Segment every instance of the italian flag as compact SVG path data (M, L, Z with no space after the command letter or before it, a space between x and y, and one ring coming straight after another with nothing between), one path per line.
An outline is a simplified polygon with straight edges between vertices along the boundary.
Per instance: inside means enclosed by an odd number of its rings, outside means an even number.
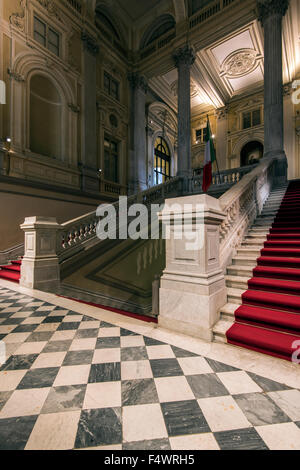
M212 172L213 164L216 160L216 154L213 141L212 136L209 119L207 121L207 130L205 139L206 143L205 152L205 157L203 175L203 190L206 194L212 182Z

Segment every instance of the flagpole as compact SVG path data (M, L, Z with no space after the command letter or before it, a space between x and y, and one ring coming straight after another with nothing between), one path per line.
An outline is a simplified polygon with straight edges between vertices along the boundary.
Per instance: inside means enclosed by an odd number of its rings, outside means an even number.
M215 159L217 167L217 171L219 176L219 181L221 185L221 177L218 163L217 156L217 152L215 152ZM209 116L207 113L207 118L209 125L211 131Z

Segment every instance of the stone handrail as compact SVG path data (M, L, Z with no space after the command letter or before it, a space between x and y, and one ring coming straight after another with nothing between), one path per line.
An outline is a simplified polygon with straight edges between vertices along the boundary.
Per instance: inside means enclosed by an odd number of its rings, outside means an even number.
M57 233L57 238L56 251L60 261L62 261L72 256L82 249L82 248L87 242L91 243L99 241L96 234L96 230L99 219L95 211L60 225L60 228ZM179 195L182 191L182 179L178 177L175 177L163 184L153 187L135 195L129 196L127 202L129 207L130 205L138 203L148 206L154 203L161 203L168 197L173 194ZM117 217L119 212L119 201L112 203L116 211Z
M220 198L220 202L222 209L226 215L225 219L221 225L220 230L220 259L222 268L225 269L234 255L236 250L241 243L247 231L257 216L262 210L264 204L270 193L274 179L275 161L271 159L263 159L261 163L250 173L245 176L240 182L229 190Z
M218 0L213 3L214 4L209 4L203 8L199 11L198 11L191 17L189 22L190 28L191 29L202 23L221 11L235 1L236 0Z
M233 169L225 170L218 172L213 173L212 178L212 186L227 186L229 187L238 183L239 183L244 176L252 171L258 165L252 166L247 166ZM192 179L192 191L196 193L198 189L202 190L203 173L199 176L194 176Z

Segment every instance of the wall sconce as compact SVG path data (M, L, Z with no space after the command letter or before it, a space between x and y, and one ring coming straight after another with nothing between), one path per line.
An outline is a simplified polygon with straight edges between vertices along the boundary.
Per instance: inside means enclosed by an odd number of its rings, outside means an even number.
M7 151L9 152L11 148L11 138L9 137L8 137L0 139L0 143L3 148Z

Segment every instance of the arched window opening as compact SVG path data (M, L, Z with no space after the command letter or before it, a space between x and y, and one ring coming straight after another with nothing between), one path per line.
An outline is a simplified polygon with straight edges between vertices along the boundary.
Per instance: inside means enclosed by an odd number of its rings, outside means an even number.
M249 142L242 148L241 153L241 166L246 166L255 164L259 163L259 162L263 156L264 152L264 147L261 142L256 141L253 141Z
M171 173L170 175L171 158L170 151L167 143L162 137L158 137L155 142L154 157L154 185L158 185L164 183L170 179Z
M100 24L101 23L112 33L113 37L119 41L121 41L120 35L116 27L113 23L109 16L104 13L101 7L97 7L99 8L96 8L96 25Z
M30 84L30 148L32 152L54 158L61 159L62 124L62 104L61 97L51 80L41 75L36 75L32 77Z
M141 42L141 49L145 48L162 36L166 33L174 28L176 24L175 20L172 15L167 14L162 16L154 23L151 26L145 33Z

